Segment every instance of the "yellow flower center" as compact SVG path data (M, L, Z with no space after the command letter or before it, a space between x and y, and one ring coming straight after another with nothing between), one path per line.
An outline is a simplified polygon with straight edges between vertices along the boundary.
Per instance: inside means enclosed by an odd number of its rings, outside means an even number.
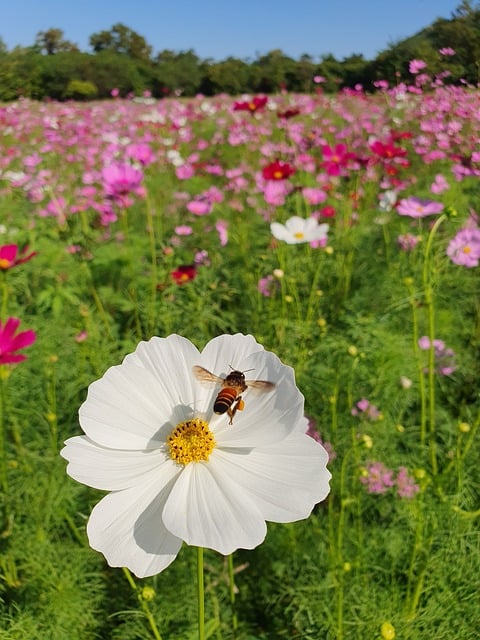
M279 170L277 170L273 172L273 177L278 180L283 178L283 172Z
M305 237L303 232L299 232L301 231L297 232L296 232L293 234L296 239L303 239Z
M462 251L463 251L464 254L468 254L472 251L471 247L467 245L468 246L463 247Z
M12 264L8 259L4 258L0 258L0 269L4 270L8 269L11 265Z
M179 423L170 434L167 440L170 456L176 463L185 465L191 462L207 461L216 444L213 434L209 429L208 423L200 419L196 418Z

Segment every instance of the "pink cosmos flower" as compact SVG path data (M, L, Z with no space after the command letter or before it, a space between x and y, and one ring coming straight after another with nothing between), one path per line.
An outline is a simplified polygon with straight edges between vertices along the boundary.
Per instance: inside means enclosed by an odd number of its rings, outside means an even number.
M422 60L414 59L409 62L409 72L413 74L417 74L418 73L423 69L427 67L427 63Z
M258 291L265 297L272 297L278 289L278 282L271 273L259 280L257 287Z
M395 483L393 476L393 471L388 469L382 462L374 462L367 465L365 470L367 474L360 477L360 482L366 486L369 493L378 494L386 493Z
M193 230L191 226L187 225L179 225L174 228L176 234L180 236L188 236L192 234Z
M322 189L306 187L302 189L302 193L307 203L311 205L315 205L319 204L323 202L327 199L327 194Z
M480 229L476 228L465 228L460 230L448 245L446 253L453 263L470 268L474 267L479 265L480 257Z
M104 167L101 173L105 196L121 206L130 206L132 202L129 196L134 193L140 196L144 196L144 191L141 184L143 179L143 172L139 169L134 167L128 163L117 162Z
M16 354L15 352L31 345L36 341L36 333L32 330L28 330L15 334L20 324L20 320L16 318L11 317L6 320L2 327L2 322L0 319L0 365L7 364L12 364L20 362L26 359L26 356L22 354Z
M435 372L443 376L451 375L456 369L455 359L455 354L453 350L447 347L443 341L435 338L431 344L430 340L428 336L422 336L418 341L418 345L420 349L425 351L430 350L431 346L432 345L434 350ZM428 368L424 368L424 373L428 373Z
M415 483L414 478L410 476L406 467L402 466L399 467L395 481L397 489L397 495L402 498L410 499L414 497L416 493L418 493L420 489L418 485Z
M440 49L439 50L440 55L447 56L452 56L456 54L456 52L453 48L449 47L444 47Z
M416 247L421 238L420 236L415 236L408 233L400 235L397 239L397 243L401 250L406 252L411 251Z
M0 247L0 271L5 271L30 260L36 255L36 252L32 252L27 255L28 246L26 246L21 250L17 244L12 244L8 245L4 245Z
M429 189L435 194L440 194L450 188L449 184L445 178L442 174L436 174L434 181Z
M213 206L211 201L202 197L199 197L187 203L186 207L193 215L201 216L209 214L212 210Z
M443 210L444 206L442 203L426 199L419 198L414 196L411 196L400 200L397 206L397 210L400 215L407 216L414 218L421 218L439 213Z
M228 242L228 222L224 220L218 220L215 224L215 228L218 233L221 247L225 246Z
M362 415L372 421L378 420L382 418L382 414L375 405L371 404L367 399L363 398L357 402L355 407L351 409L351 414L355 416Z

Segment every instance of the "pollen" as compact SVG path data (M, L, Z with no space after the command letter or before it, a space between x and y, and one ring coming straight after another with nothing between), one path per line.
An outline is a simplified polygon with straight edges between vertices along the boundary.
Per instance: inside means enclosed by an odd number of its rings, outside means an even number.
M295 238L300 240L304 238L305 237L303 232L296 232L293 234Z
M463 253L468 255L472 250L471 246L467 245L463 247Z
M210 430L207 421L196 418L178 424L171 433L167 440L170 456L176 463L185 465L191 462L207 461L216 444L214 437Z
M5 258L0 258L0 269L5 270L12 266L12 262Z

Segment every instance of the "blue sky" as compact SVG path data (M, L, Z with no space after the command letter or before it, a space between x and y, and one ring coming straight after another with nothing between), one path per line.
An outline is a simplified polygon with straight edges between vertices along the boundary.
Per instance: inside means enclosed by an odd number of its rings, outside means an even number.
M391 43L412 35L428 25L438 17L449 18L461 0L185 0L41 0L0 0L0 36L9 49L17 45L27 46L34 43L37 32L53 27L63 29L65 38L74 42L84 51L89 51L89 37L92 33L110 29L113 24L120 22L144 36L156 53L164 49L176 51L193 49L200 58L220 60L230 56L245 59L253 59L273 49L281 49L294 59L307 52L316 59L322 54L333 53L338 60L354 53L361 53L369 60Z

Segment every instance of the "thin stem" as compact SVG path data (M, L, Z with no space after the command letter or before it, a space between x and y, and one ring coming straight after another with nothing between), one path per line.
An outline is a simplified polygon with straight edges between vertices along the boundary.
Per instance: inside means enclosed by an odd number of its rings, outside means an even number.
M125 576L131 587L135 593L139 602L148 621L153 634L155 640L162 640L161 636L147 602L138 588L129 570L124 567L123 570Z
M424 294L428 317L428 328L430 344L429 355L428 378L428 411L429 433L429 443L430 461L433 475L436 475L438 470L436 453L435 430L435 357L434 349L435 329L435 316L433 286L431 276L431 251L434 237L439 227L446 218L446 215L442 215L436 221L432 228L427 240L424 254L423 275Z
M205 640L205 619L204 576L204 552L203 547L197 547L197 585L198 607L198 640Z
M229 554L227 557L228 566L229 584L229 591L230 601L232 613L232 628L234 633L234 637L236 636L236 632L238 628L238 619L235 607L235 582L234 575L233 554Z
M5 412L5 381L3 375L5 373L4 367L0 367L0 483L2 492L6 498L8 492L7 473L6 444L6 435Z

